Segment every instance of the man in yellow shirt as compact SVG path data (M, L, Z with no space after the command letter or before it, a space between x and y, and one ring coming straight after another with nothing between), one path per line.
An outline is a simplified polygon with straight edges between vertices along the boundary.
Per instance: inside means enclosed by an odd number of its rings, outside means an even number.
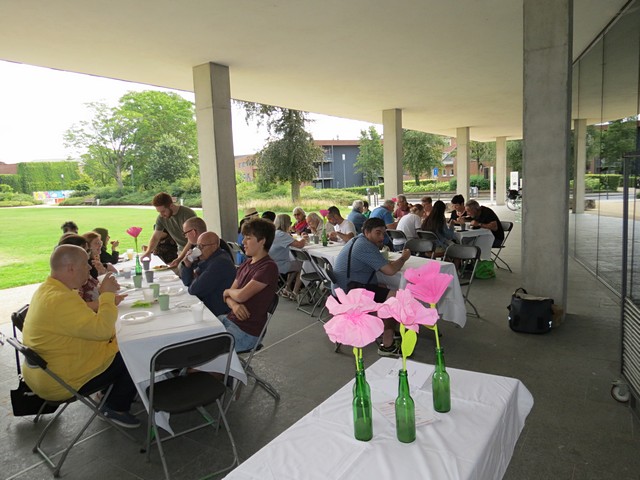
M140 426L140 421L128 412L137 392L119 352L115 336L115 324L117 317L115 294L119 287L114 277L108 272L99 288L98 312L94 312L79 295L76 291L87 281L90 269L87 252L78 246L62 245L55 249L50 259L50 275L34 294L25 321L23 332L23 343L33 349L47 361L49 368L80 393L89 393L97 388L114 384L104 407L104 414L116 423L128 429ZM69 393L42 370L25 364L23 370L25 381L36 394L47 400L63 400L69 398Z

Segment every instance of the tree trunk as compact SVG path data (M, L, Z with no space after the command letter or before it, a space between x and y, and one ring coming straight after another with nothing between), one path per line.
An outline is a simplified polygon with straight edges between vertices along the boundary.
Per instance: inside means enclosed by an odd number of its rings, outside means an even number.
M414 177L415 183L415 185L420 185L420 180L419 175L415 175Z
M291 196L293 205L297 204L300 197L300 183L296 181L291 181Z
M119 189L123 189L123 185L121 167L119 163L117 166L116 164L116 181Z

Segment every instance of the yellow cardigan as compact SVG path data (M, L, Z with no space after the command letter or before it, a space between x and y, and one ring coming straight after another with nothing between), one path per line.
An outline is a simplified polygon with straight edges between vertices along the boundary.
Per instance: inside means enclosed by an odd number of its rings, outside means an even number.
M48 277L34 294L25 321L23 332L23 343L34 350L46 360L50 369L77 390L88 381L106 370L112 362L119 349L115 337L115 323L117 319L117 308L115 304L115 293L102 293L99 298L99 308L96 314L75 291L70 289L58 280ZM23 364L24 379L31 389L42 398L50 400L63 400L70 397L69 392L62 387L38 367L33 367Z

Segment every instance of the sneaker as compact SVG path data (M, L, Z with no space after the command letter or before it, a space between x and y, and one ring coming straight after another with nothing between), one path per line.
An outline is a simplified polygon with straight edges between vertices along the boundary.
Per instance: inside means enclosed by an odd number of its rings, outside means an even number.
M401 354L400 346L394 343L394 344L388 347L384 347L383 345L379 345L378 350L378 354L379 356L388 357L398 358Z
M110 420L114 423L124 428L138 428L141 424L140 420L128 412L119 413L110 408L106 406L102 408L102 412L106 418Z

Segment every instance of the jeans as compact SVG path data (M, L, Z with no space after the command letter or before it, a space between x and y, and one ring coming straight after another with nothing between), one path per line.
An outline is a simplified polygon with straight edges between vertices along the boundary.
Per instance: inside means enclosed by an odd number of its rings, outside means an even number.
M91 394L99 390L106 389L109 385L113 384L113 388L109 396L106 401L105 405L113 410L120 412L128 412L137 392L135 386L125 365L120 353L118 352L114 358L110 366L103 372L87 382L78 390L81 394L86 395Z
M229 319L228 319L226 315L217 316L228 332L234 337L235 345L235 352L242 352L250 350L255 346L259 337L250 335L245 332L235 323Z

